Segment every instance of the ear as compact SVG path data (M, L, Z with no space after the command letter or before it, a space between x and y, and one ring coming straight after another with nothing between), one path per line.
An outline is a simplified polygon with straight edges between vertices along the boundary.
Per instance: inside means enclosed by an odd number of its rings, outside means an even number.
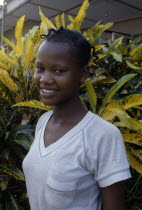
M89 76L89 66L87 65L83 67L82 68L81 77L80 81L81 85Z

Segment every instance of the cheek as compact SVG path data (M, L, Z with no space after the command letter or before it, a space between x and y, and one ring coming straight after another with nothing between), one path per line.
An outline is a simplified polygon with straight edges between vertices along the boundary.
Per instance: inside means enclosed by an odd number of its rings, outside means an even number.
M37 86L38 86L40 78L39 77L37 73L35 73L33 77L33 80L36 85Z

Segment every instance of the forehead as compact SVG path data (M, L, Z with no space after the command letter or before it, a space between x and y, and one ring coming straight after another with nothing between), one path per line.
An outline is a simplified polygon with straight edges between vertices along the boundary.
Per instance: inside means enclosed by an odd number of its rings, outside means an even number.
M72 47L67 43L57 42L47 41L43 41L43 42L39 48L38 53L38 57L52 57L57 59L58 58L66 59L70 59L75 62L77 61L77 59L75 55L75 49L72 48L74 47Z

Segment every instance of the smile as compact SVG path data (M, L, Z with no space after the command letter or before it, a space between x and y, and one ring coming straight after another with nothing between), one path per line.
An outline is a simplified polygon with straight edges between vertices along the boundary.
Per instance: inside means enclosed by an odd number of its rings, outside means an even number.
M56 91L54 90L41 89L42 93L54 93Z

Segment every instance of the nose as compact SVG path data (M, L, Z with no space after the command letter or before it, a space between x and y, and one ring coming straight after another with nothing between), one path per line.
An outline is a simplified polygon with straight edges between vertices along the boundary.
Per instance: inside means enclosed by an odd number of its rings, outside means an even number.
M53 76L51 72L46 71L41 75L40 82L42 83L51 84L55 81L54 80Z

